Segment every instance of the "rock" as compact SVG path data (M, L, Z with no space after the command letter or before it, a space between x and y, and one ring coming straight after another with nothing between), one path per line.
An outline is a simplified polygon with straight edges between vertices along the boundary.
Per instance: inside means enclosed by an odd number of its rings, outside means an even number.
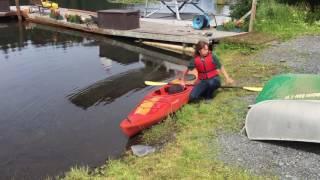
M141 157L151 153L154 153L155 152L155 148L151 146L141 145L133 145L132 147L131 145L131 149L133 153L133 154L139 157Z

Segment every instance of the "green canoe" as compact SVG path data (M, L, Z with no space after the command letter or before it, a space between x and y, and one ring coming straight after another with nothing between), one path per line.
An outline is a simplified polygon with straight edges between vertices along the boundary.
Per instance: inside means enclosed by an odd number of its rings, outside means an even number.
M283 74L275 76L265 84L265 86L256 99L256 103L268 100L286 99L287 100L320 100L320 75L310 74Z

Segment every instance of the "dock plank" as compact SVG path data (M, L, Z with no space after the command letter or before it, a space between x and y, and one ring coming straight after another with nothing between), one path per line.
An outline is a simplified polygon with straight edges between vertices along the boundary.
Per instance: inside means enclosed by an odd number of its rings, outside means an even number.
M0 17L7 17L16 16L16 12L13 11L3 12L0 11Z
M189 24L184 25L164 23L164 20L160 21L154 20L150 19L140 18L140 28L129 30L120 30L99 28L96 24L77 24L68 22L65 20L56 20L51 18L47 15L41 15L38 13L30 13L25 15L26 20L42 24L50 25L67 28L103 35L112 36L125 37L137 39L142 39L160 41L170 42L175 43L196 44L200 40L210 43L214 40L222 39L222 38L234 36L242 34L242 33L219 31L215 30L217 29L212 28L201 30L196 30L192 28ZM97 16L97 13L88 11L70 9L60 8L60 12L63 17L65 13L71 14L74 13L87 17L93 16ZM24 8L29 8L27 7L21 7Z

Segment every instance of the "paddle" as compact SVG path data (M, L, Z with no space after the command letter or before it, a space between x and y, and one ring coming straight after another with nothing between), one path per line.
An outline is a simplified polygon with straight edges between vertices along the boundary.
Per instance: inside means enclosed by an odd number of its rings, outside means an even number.
M250 91L258 92L262 91L262 87L255 87L239 86L221 86L221 88L238 88ZM175 84L175 83L159 82L149 81L145 81L146 86L147 85L154 86L162 86L168 84Z

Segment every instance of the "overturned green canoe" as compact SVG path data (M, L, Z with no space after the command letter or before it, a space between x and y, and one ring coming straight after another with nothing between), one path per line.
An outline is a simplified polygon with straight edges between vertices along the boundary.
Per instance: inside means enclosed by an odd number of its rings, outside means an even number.
M307 99L314 100L320 100L320 75L310 74L283 74L281 75L275 76L265 84L265 86L256 99L256 103L268 100L284 99L288 100L290 99L293 100L309 100Z

